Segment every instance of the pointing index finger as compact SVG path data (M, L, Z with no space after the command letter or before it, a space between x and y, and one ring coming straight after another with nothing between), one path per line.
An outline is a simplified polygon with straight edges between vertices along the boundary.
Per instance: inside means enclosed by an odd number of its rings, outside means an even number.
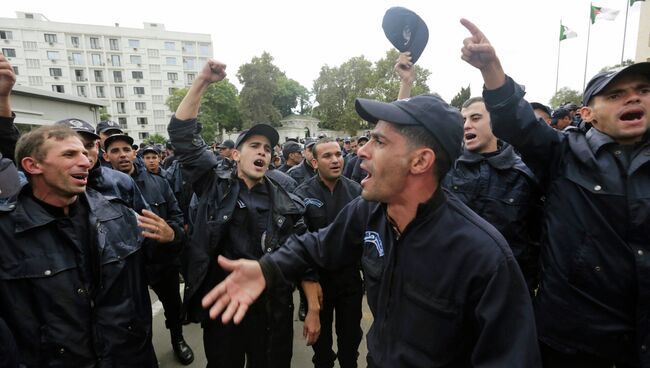
M480 39L484 38L484 36L482 32L475 24L468 20L464 18L461 18L460 22L472 35L477 37Z

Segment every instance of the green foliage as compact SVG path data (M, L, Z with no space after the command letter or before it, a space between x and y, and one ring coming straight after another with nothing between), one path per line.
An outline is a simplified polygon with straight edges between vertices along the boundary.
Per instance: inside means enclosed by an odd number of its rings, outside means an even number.
M274 104L275 97L278 91L278 82L280 78L285 77L284 73L280 71L278 67L273 64L273 58L268 52L264 52L260 57L254 57L249 63L241 65L237 73L238 81L243 85L240 97L240 109L244 128L248 128L256 123L265 122L269 122L273 125L277 126L282 116L280 112Z
M217 136L219 136L222 129L229 131L241 130L242 126L242 122L239 110L239 100L236 87L226 79L220 82L211 84L201 99L201 105L198 119L202 124L203 128L201 135L206 142L213 142ZM177 90L167 99L166 104L172 112L176 111L180 103L187 93L189 89L186 88Z
M582 97L581 93L575 90L573 90L567 87L562 87L556 92L549 102L551 108L555 109L565 104L570 102L574 103L579 106L581 105Z
M393 70L399 56L399 51L393 48L387 51L385 57L375 62L373 74L373 86L372 98L380 101L389 102L396 100L399 93L400 85L399 75ZM414 96L430 92L426 82L432 73L427 69L416 65L416 78L411 91L411 95Z
M293 79L288 79L285 75L281 75L277 81L277 91L273 99L273 106L279 111L281 116L285 117L291 114L297 106L300 114L303 114L310 109L310 93L306 88Z
M100 107L99 111L100 115L100 121L107 121L111 119L111 115L108 112L106 107Z
M461 89L458 93L451 101L450 105L455 107L459 109L460 110L464 102L468 100L471 96L471 90L469 84L467 88L461 87Z
M150 135L147 139L147 143L150 144L165 144L166 142L166 138L161 135L157 133L156 134Z
M634 61L630 59L627 59L621 63L611 66L606 66L602 68L599 72L603 72L608 71L622 67L628 66L634 64Z

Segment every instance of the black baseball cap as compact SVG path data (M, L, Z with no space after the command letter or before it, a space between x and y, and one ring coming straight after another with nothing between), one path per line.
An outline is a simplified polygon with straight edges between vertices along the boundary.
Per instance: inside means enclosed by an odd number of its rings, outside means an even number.
M235 147L239 148L241 144L245 142L248 138L254 135L261 135L265 137L269 140L271 147L275 147L279 140L279 135L276 129L270 125L262 123L253 126L249 129L242 132L238 137L235 143Z
M9 159L3 157L0 152L0 199L8 198L12 197L19 192L21 187L20 183L19 176L17 169L13 161Z
M641 62L625 67L596 74L588 83L583 93L583 97L582 102L583 106L587 106L592 98L597 95L614 80L614 79L623 74L634 73L642 74L649 78L650 78L650 62Z
M110 136L104 141L104 150L106 150L107 151L111 144L116 141L124 141L128 143L129 145L133 145L134 141L133 138L127 135L123 134L114 134Z
M94 139L99 139L100 137L95 132L95 128L89 123L81 119L75 118L68 118L66 119L60 120L54 123L56 125L61 125L69 127L79 133L86 134L90 136Z
M224 141L216 147L220 148L224 148L231 149L235 148L235 144L233 141L228 139Z
M563 108L559 108L553 111L552 117L551 115L552 120L551 125L556 126L559 120L566 117L570 117L570 111L567 109Z
M296 142L292 141L287 141L284 145L282 150L283 156L286 160L290 154L295 152L299 152L303 151L303 150L300 144Z
M369 137L365 136L361 136L357 138L356 142L359 143L362 141L366 141L367 142L369 141Z
M386 11L383 20L382 27L386 36L393 46L401 52L410 52L412 62L414 63L418 60L427 44L429 35L428 29L424 21L414 12L408 9L401 7L392 7Z
M460 155L463 137L463 119L458 109L449 105L438 96L427 94L417 96L388 103L361 98L357 98L355 102L355 108L360 117L369 122L375 124L380 120L399 125L422 126L428 131L447 154L452 163Z
M119 133L123 133L123 132L118 123L113 121L103 121L99 122L96 129L96 133L99 134L105 132L109 130L115 130L121 132Z
M541 103L537 102L531 102L530 104L534 110L537 109L544 111L549 115L549 118L552 114L552 110L547 106Z
M317 140L309 138L305 139L305 148L308 148L314 145L317 141Z
M143 148L142 149L142 153L143 155L149 152L152 152L156 154L160 155L161 151L158 146L152 145L148 145Z

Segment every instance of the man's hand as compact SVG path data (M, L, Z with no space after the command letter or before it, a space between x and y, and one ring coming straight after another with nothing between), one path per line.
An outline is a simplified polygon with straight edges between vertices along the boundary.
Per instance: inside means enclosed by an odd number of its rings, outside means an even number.
M226 66L225 64L214 59L208 59L207 63L204 66L199 75L196 79L201 79L209 84L223 80L226 76L226 71L225 73Z
M301 283L307 301L308 309L307 314L305 318L303 330L303 337L305 337L307 345L310 346L316 342L320 334L321 327L319 314L323 304L323 294L320 282L304 280Z
M14 85L16 81L16 77L13 69L6 57L0 53L0 96L4 97L9 96Z
M495 89L505 84L505 74L501 66L500 62L492 45L479 28L467 19L460 19L461 24L471 33L471 37L465 38L463 42L463 47L461 50L461 58L471 65L475 67L481 71L485 84L485 88L489 90Z
M157 241L160 243L168 243L173 241L175 237L174 230L167 224L165 220L160 217L153 212L148 210L143 210L142 215L138 215L138 226L145 230L142 233L143 236Z
M397 61L394 67L395 72L397 73L400 79L401 83L412 84L415 80L415 65L411 61L410 52L403 52L405 53L400 53Z
M309 346L313 345L318 339L320 334L321 328L319 312L318 310L309 309L305 318L303 330L303 336L306 340L306 345Z
M259 262L255 261L242 259L233 261L219 255L218 260L219 265L225 270L232 272L227 277L207 294L202 298L202 304L203 308L209 308L209 315L211 319L216 319L223 311L222 322L225 324L233 320L235 324L239 324L242 320L251 304L258 298L266 287L266 283Z

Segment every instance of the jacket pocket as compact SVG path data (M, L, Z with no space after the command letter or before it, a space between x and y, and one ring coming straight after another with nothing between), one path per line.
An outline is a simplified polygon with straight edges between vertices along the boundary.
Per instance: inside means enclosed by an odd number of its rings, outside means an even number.
M400 335L409 356L427 356L429 361L441 364L454 360L461 345L462 340L465 335L470 335L470 331L463 331L462 310L460 306L448 300L435 296L433 292L412 282L406 281L403 287L404 300L401 312L402 320L400 324Z

